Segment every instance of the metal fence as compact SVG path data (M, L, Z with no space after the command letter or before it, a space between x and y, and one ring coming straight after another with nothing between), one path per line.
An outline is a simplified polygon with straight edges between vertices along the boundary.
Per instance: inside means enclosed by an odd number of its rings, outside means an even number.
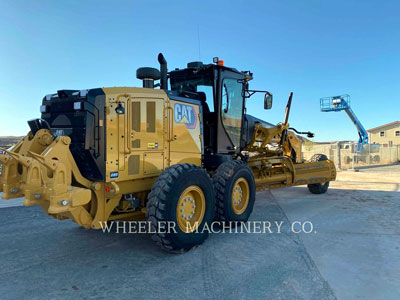
M392 146L376 144L368 144L363 147L362 153L355 153L355 143L333 143L331 144L303 144L302 148L303 152L303 159L308 160L315 154L325 154L329 159L333 161L338 169L348 169L366 166L396 163L400 161L400 145L394 145Z

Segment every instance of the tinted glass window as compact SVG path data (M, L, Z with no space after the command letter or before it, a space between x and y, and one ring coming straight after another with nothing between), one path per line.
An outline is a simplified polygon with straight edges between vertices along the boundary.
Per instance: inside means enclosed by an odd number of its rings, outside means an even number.
M213 88L212 86L198 85L197 88L197 92L202 92L204 93L206 98L206 102L209 108L210 112L214 112L214 101L213 92Z
M242 84L236 79L229 79L227 78L223 80L222 87L222 104L221 109L222 121L226 130L230 137L234 145L238 147L240 146L240 137L242 121L243 102L242 91Z

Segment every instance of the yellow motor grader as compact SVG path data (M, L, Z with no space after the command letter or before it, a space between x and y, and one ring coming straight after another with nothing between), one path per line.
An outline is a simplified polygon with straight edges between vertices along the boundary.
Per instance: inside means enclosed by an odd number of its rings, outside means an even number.
M153 232L152 238L163 248L170 251L185 251L203 242L208 237L208 231L202 230L215 220L230 222L247 221L253 209L256 190L276 188L307 184L310 191L317 194L326 192L330 181L336 179L335 165L323 155L316 155L308 163L302 160L300 138L294 133L312 136L312 132L301 132L289 127L288 121L292 97L290 93L284 121L276 126L246 114L246 100L258 92L265 93L264 108L269 110L272 105L272 94L266 91L250 90L249 83L253 74L249 71L241 71L227 67L216 57L211 65L198 62L188 63L187 68L168 71L165 57L160 53L158 57L160 68L138 68L136 76L143 81L143 88L129 87L97 88L86 90L62 90L44 97L40 108L41 118L28 121L31 130L20 142L0 155L0 191L4 200L24 196L24 206L40 205L47 214L59 220L69 219L86 228L100 229L106 222L121 220L147 220ZM160 230L165 222L176 224L173 231Z

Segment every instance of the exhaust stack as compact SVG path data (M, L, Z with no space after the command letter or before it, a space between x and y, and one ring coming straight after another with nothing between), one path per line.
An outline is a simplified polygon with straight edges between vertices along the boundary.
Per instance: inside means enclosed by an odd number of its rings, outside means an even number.
M168 89L167 76L167 62L162 53L159 53L158 58L158 60L160 64L160 77L161 75L160 84L160 88L166 90Z

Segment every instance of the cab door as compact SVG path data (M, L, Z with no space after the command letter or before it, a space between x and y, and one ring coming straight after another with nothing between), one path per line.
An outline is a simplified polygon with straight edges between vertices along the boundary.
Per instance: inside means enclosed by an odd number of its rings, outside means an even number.
M221 78L220 83L220 104L219 114L218 143L218 153L225 153L234 151L236 152L240 151L240 145L242 129L242 125L244 109L243 84L240 79L243 79L238 75L230 72Z

